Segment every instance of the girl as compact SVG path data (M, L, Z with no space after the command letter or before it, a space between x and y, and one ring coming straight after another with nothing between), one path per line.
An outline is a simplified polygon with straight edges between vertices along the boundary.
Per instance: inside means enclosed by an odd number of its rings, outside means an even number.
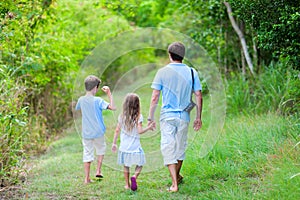
M125 189L137 190L137 183L136 181L140 173L145 162L145 155L140 143L140 138L139 134L145 133L146 131L154 129L154 123L150 123L145 130L142 126L143 117L140 111L140 101L138 95L133 93L130 93L126 95L123 105L123 109L121 114L119 115L112 146L112 151L116 153L117 147L116 143L120 133L120 145L118 153L118 164L123 165L124 167ZM130 173L129 169L132 165L136 165L135 172L131 179L131 183L130 185L129 178Z

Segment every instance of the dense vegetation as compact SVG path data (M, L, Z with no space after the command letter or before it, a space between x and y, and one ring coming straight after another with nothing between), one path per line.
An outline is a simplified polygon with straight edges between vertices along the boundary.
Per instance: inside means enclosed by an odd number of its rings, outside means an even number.
M227 103L227 114L232 116L259 115L267 112L276 113L299 125L294 130L299 132L300 91L300 74L299 70L300 46L299 28L300 22L300 1L289 0L287 1L277 0L265 3L250 0L228 1L232 11L232 15L242 34L242 38L237 35L228 16L228 10L223 2L218 0L202 1L183 1L173 0L169 1L147 0L112 1L108 0L80 1L65 0L57 1L48 0L26 1L19 0L13 1L5 0L0 2L1 50L0 59L0 136L1 140L0 149L0 186L4 187L18 182L24 170L24 161L29 156L45 150L48 142L56 138L71 119L71 104L73 92L73 84L81 64L90 51L100 43L122 32L140 27L153 27L168 28L188 35L205 48L217 65L223 76L226 87ZM118 78L122 76L136 60L145 60L149 62L155 62L166 57L164 53L151 50L133 55L133 61L121 57L110 66L101 78L111 85L115 84ZM245 39L247 49L253 69L245 56L245 50L241 44L241 38ZM299 140L299 135L293 133L291 145L296 145Z

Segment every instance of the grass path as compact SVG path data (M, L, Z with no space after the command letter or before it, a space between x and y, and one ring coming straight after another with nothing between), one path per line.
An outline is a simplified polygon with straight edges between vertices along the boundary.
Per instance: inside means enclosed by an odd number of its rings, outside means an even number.
M293 176L300 172L299 161L300 147L292 148L297 142L299 128L288 119L272 114L268 114L260 116L247 116L227 117L223 133L214 149L205 158L199 159L199 150L209 123L209 100L205 98L204 123L204 128L196 134L192 129L189 133L190 138L187 153L187 157L181 170L184 177L184 183L180 185L178 193L168 193L166 190L171 183L167 168L163 166L159 148L160 132L149 132L142 136L141 142L146 154L147 163L138 180L138 192L125 191L122 167L116 165L116 154L112 154L110 149L115 127L117 112L105 112L104 116L107 127L107 153L104 159L103 173L105 177L100 181L95 180L89 185L83 185L84 175L82 157L82 147L80 135L74 125L64 132L64 137L52 144L46 154L38 158L31 160L29 174L22 193L25 198L32 199L166 199L298 199L300 192L300 176ZM142 115L147 116L150 94L149 85L136 90L142 100ZM121 108L122 97L125 94L115 95L117 107ZM93 162L90 175L94 176L96 163Z

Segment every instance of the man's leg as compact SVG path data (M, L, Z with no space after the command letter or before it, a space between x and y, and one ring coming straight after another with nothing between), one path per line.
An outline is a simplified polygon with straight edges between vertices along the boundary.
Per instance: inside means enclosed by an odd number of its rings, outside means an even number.
M177 164L170 164L169 166L168 164L168 168L172 179L172 185L169 189L170 192L177 192L178 190L177 177L177 173L176 168Z
M182 167L183 161L185 158L185 152L187 147L187 143L188 125L189 123L182 120L180 120L180 124L178 128L178 131L176 135L176 140L177 146L176 144L177 150L176 154L177 162L176 171L177 177L177 181L179 185L181 183L183 178L180 173Z
M164 162L164 166L165 164L168 168L169 172L172 179L172 185L169 189L170 192L174 192L178 191L177 178L177 171L176 164L177 166L176 151L176 139L175 135L177 131L177 120L175 119L165 119L160 122L161 134L161 151L163 156Z
M182 182L183 176L180 175L180 171L182 166L183 160L178 160L178 162L176 168L177 182L179 184Z

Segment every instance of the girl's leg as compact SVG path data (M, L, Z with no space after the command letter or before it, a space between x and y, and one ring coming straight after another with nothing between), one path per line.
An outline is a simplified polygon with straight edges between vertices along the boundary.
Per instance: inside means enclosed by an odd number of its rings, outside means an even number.
M125 186L125 189L130 189L129 176L130 172L129 167L124 166L124 172L125 184L124 188Z
M143 167L144 166L136 166L135 170L135 174L133 176L137 179Z
M135 191L136 189L137 191L137 184L136 180L138 177L142 169L142 166L136 166L134 175L131 177L131 190Z

